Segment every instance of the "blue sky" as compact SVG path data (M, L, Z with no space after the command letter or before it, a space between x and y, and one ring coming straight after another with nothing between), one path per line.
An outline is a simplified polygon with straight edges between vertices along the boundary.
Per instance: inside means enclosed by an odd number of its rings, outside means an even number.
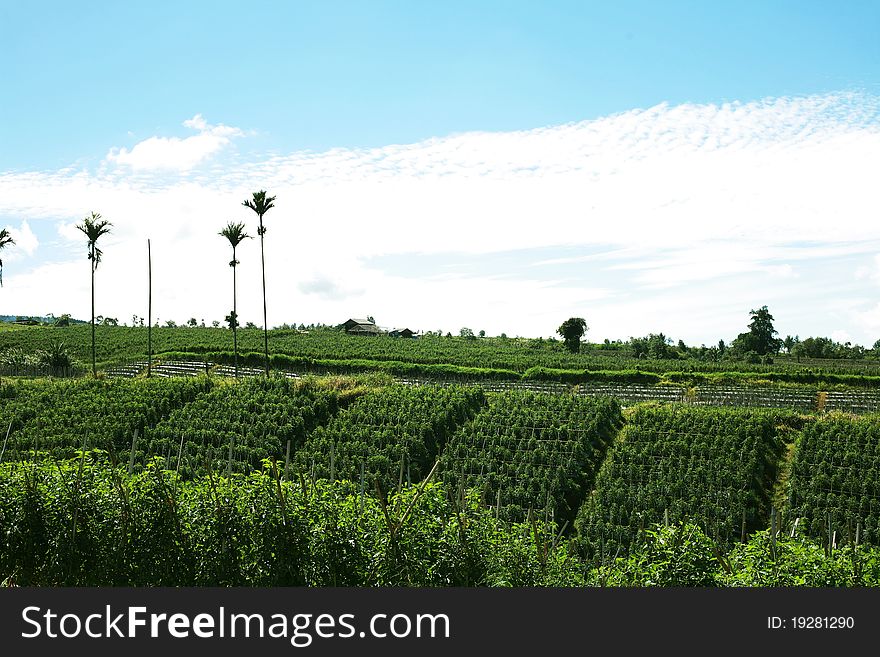
M880 272L876 173L880 152L880 8L877 2L442 2L0 2L0 83L0 226L8 226L19 244L5 251L0 313L88 313L88 266L74 224L94 209L115 223L98 280L98 312L125 320L145 313L145 239L153 239L159 319L220 318L228 312L228 262L218 230L230 219L252 221L239 202L260 187L279 197L266 223L270 322L333 322L371 313L382 323L455 331L462 326L512 335L549 335L569 315L586 317L592 340L662 332L692 344L732 338L746 327L749 309L768 304L781 333L833 336L870 345L880 336ZM260 306L256 242L239 270L244 320L258 321Z

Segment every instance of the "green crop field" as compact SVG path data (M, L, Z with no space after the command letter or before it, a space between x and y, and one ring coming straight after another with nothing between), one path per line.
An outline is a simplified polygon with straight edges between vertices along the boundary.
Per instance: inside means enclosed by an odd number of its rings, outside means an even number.
M413 339L378 336L369 337L346 334L340 330L326 328L307 331L274 329L269 332L270 353L299 358L337 360L393 361L426 365L447 365L513 372L521 375L530 369L623 371L630 370L660 374L668 372L698 373L805 374L813 373L880 376L880 361L873 359L798 359L783 355L777 356L772 364L752 364L739 360L702 361L693 359L675 360L633 358L627 351L586 344L580 353L569 353L559 340L489 337L472 339L431 335ZM23 326L0 322L0 355L6 349L19 349L27 353L49 348L53 343L64 342L76 359L84 363L91 359L90 327L86 325L57 326ZM152 329L153 353L179 352L200 356L232 351L232 332L223 328L156 327ZM143 327L96 326L96 360L103 368L146 358L148 352L147 329ZM238 332L239 352L262 352L262 330L241 328Z
M44 584L231 584L474 585L507 583L585 585L604 583L726 585L817 582L821 585L876 584L880 579L875 472L877 418L816 411L700 406L685 403L637 402L624 412L614 397L521 390L490 391L476 386L405 386L386 376L233 379L203 375L171 378L6 380L0 388L0 576L10 582ZM644 563L666 533L688 544L681 555L701 554L691 579L655 579ZM777 561L783 548L788 561L771 570L755 566L756 553ZM818 561L808 579L793 575L804 560ZM771 527L778 529L773 542L766 540Z

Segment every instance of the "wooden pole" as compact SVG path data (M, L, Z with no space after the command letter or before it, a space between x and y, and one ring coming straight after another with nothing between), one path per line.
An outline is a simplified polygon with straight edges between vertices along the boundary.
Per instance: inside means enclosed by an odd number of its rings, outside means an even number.
M771 508L771 556L775 561L776 557L776 543L777 521L777 514L775 506Z
M128 467L128 473L131 474L133 470L134 461L137 442L138 436L138 428L136 427L133 432L133 436Z
M2 459L7 445L8 437L9 437L13 420L10 421L6 434L3 445L2 450L0 450L0 463L2 463Z
M151 300L152 296L151 291L151 248L150 241L148 238L148 322L148 352L147 377L151 377L152 345L151 337L152 321Z
M362 458L360 466L360 474L359 497L359 514L363 512L363 507L365 491L365 462L363 458Z
M330 467L330 480L335 482L335 441L331 442Z

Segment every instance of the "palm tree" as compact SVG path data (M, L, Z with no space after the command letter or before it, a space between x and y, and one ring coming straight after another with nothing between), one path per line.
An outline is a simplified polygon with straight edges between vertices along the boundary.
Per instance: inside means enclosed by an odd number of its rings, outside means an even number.
M244 223L234 223L230 221L227 225L219 234L228 240L232 248L232 259L228 265L233 268L233 308L230 322L233 330L234 342L234 351L235 377L238 378L237 330L237 305L236 282L236 268L239 262L236 258L236 248L245 238L252 238L244 230Z
M242 204L256 212L259 218L259 225L258 232L261 242L261 256L264 318L264 339L265 361L265 370L267 377L269 373L268 332L266 306L265 264L264 251L264 237L266 230L263 224L263 218L264 214L274 207L273 203L276 197L272 196L267 198L265 191L262 190L258 192L254 192L252 200L245 200Z
M95 295L94 278L95 270L102 257L102 251L96 245L97 240L103 235L110 232L111 223L102 219L100 214L92 212L91 216L84 218L83 222L75 227L86 235L88 242L88 258L90 262L91 274L91 336L93 376L97 377L96 366L95 333Z
M3 228L4 229L0 229L0 252L9 245L14 245L15 243L7 229ZM0 259L0 286L2 286L2 268L3 266L2 259Z

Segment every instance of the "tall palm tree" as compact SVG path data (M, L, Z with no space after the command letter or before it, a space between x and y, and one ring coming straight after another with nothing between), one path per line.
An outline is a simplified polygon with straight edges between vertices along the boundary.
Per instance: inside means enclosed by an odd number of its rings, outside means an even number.
M268 338L268 331L266 305L265 267L264 248L264 237L266 230L263 224L263 217L274 205L275 196L267 197L265 191L253 192L252 199L244 200L243 205L251 209L258 214L259 222L258 234L261 241L261 256L262 276L263 298L264 322L265 373L268 377L269 371Z
M236 270L236 268L239 262L236 258L236 248L245 238L252 238L245 232L243 223L233 223L231 220L224 229L220 231L219 235L227 238L232 248L232 259L229 264L233 271L233 308L230 322L232 326L234 339L234 353L235 377L238 378L237 328L238 323L237 318Z
M14 245L15 243L7 229L3 228L4 229L0 229L0 253L6 247L10 245ZM0 286L2 286L2 270L3 266L2 259L0 259Z
M91 216L84 218L83 222L75 227L86 235L88 242L88 258L90 262L91 276L91 340L92 354L93 376L96 377L95 320L95 291L94 278L95 270L102 257L102 251L97 247L96 242L101 236L110 232L111 223L102 219L100 214L91 211Z

